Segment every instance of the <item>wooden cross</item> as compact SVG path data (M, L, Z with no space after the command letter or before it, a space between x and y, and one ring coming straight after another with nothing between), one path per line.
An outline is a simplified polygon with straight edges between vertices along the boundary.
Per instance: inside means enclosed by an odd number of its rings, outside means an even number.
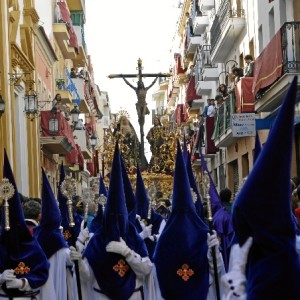
M128 86L130 86L136 93L138 100L136 104L136 108L138 116L138 120L140 128L140 148L141 168L144 169L147 167L147 161L145 160L144 149L144 131L143 127L145 122L145 115L150 114L150 112L147 106L146 100L146 96L147 92L155 83L159 77L169 77L172 75L169 73L142 73L143 68L142 65L142 61L140 57L138 60L137 74L111 74L107 77L111 79L116 78L122 78ZM150 77L155 78L151 84L146 88L142 80L143 77ZM138 78L137 87L133 86L126 78Z

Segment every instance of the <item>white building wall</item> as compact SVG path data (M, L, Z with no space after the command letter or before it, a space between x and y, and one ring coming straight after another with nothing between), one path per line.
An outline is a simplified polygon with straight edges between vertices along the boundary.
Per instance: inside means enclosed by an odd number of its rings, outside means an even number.
M274 30L276 34L278 31L284 23L290 21L294 21L293 12L293 1L287 0L275 0L270 3L266 1L256 0L258 16L258 27L262 26L263 44L264 49L273 37L271 34L270 26L271 20L271 12L274 12Z

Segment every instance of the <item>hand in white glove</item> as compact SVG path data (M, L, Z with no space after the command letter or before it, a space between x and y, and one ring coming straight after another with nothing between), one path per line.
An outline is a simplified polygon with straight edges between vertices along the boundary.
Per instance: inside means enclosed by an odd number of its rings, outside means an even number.
M208 248L210 249L216 246L218 247L219 245L219 241L217 237L216 231L214 230L213 229L212 234L208 233L207 234L207 240Z
M140 235L142 239L145 239L151 236L152 234L152 226L154 225L150 224L149 226L145 226L144 229L138 234Z
M250 236L241 248L238 244L232 246L230 255L229 272L222 277L222 283L224 287L224 293L227 289L228 296L233 293L239 297L245 295L245 285L246 281L245 270L246 267L248 254L253 242L253 238Z
M6 281L11 280L16 278L15 273L14 275L14 270L10 269L4 271L3 272L0 276L0 284L4 283Z
M207 256L210 261L212 260L212 249L215 247L216 254L220 253L219 252L218 248L219 246L219 241L217 237L216 231L214 230L213 229L212 234L208 233L207 232L207 237L208 251Z
M10 289L13 288L19 289L23 289L25 286L25 280L23 279L14 278L14 279L6 281L6 287Z
M112 241L106 246L106 250L107 252L111 252L119 254L125 257L127 257L132 253L131 249L130 249L122 238L120 238L120 242L114 241Z
M70 259L73 261L78 261L82 259L82 254L78 251L77 251L75 247L71 246L70 249Z
M244 274L247 262L248 254L252 245L253 241L253 237L249 237L245 243L240 248L239 244L236 244L232 246L230 255L229 272L233 270L238 270Z
M80 243L85 244L85 243L89 238L89 231L87 227L85 229L84 226L84 221L82 221L81 226L81 230L77 238L77 239Z

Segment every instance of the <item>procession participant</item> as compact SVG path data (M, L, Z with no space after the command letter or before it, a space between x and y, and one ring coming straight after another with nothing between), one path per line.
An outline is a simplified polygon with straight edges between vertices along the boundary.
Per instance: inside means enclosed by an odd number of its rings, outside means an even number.
M149 199L142 177L139 167L137 170L136 187L136 193L135 193L137 201L137 214L139 217L136 223L137 229L141 236L144 240L147 247L150 259L152 259L155 248L158 240L166 224L166 222L163 217L156 213L152 207L151 201Z
M172 210L165 228L158 241L154 255L155 270L155 274L154 278L157 279L156 300L165 299L174 299L178 300L195 299L201 300L216 299L214 288L214 278L213 271L210 269L212 257L209 253L211 248L217 246L217 241L216 234L208 235L208 227L200 218L197 213L193 202L186 168L179 143L178 142L177 149L176 162L173 189L173 195ZM217 251L217 256L218 275L223 274L224 270L221 254Z
M253 237L253 244L248 255L246 276L247 280L245 292L247 299L272 299L276 300L289 299L300 299L299 281L300 275L300 262L295 245L295 227L292 216L291 205L291 186L290 182L291 172L292 147L294 135L294 108L297 90L297 77L295 77L278 113L267 140L258 157L246 181L238 194L233 206L233 223L238 243L242 246L249 237Z
M94 219L92 220L89 231L90 235L90 239L94 233L100 228L102 224L103 214L103 204L99 203L98 204L98 208L97 213ZM100 174L99 191L99 197L102 195L107 198L107 191L104 182L103 178Z
M70 251L62 233L61 228L61 214L46 174L42 168L42 176L43 180L42 191L42 213L40 225L35 228L34 235L42 248L47 257L50 264L50 268L49 272L54 284L54 290L56 295L56 299L59 300L71 299L67 293L67 271L66 267L72 268L73 264L69 257L69 253Z
M83 280L90 284L89 293L85 298L91 300L116 299L125 300L154 299L153 291L153 287L151 283L151 273L153 265L148 257L147 249L144 243L129 220L125 202L124 187L122 177L120 156L118 144L116 144L112 167L107 203L104 210L102 229L97 230L89 242L84 253L84 260L82 260L80 253L73 248L71 252L71 259L78 260Z
M0 247L2 251L0 259L0 299L36 299L41 300L52 299L56 299L53 289L53 282L49 275L49 264L45 255L42 249L35 238L30 233L25 221L17 188L8 158L5 150L4 155L4 167L3 178L7 179L14 189L12 197L8 200L9 206L9 216L6 214L2 214L2 226L0 234ZM7 216L9 222L7 225ZM3 187L7 191L7 187ZM11 187L8 188L12 191Z

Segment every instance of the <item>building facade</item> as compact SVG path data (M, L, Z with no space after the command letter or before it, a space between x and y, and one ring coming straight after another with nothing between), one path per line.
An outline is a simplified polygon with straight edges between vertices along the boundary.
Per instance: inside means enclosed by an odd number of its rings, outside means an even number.
M179 2L179 17L177 27L177 37L172 48L173 63L171 69L173 75L169 81L168 94L163 105L175 107L174 114L167 118L173 122L173 126L186 137L191 153L196 177L200 182L201 174L200 152L204 155L218 190L229 187L235 195L252 168L256 131L263 146L267 138L269 130L290 83L295 75L299 77L300 72L299 63L300 59L299 28L300 20L298 0L288 1L283 0L263 1L222 0L217 1L205 0L188 0ZM293 151L293 159L292 176L300 175L299 146L298 105L295 106L295 140ZM233 118L251 118L253 127L240 136L236 136L236 126ZM246 59L250 55L253 59L253 72L249 73ZM213 113L208 116L207 109L210 103L214 103Z
M90 182L100 174L100 158L99 154L104 123L101 118L110 119L109 98L101 95L101 89L95 84L92 60L88 53L84 35L85 13L85 0L47 0L43 1L25 0L12 0L0 2L0 17L1 27L0 36L2 45L9 45L1 51L0 59L1 79L0 92L5 105L5 110L0 117L0 144L4 146L0 150L1 158L5 148L16 176L19 191L25 196L32 197L41 197L41 167L44 168L54 191L57 192L59 177L59 166L63 162L67 174L76 179L78 194L82 194L83 190L90 187Z

